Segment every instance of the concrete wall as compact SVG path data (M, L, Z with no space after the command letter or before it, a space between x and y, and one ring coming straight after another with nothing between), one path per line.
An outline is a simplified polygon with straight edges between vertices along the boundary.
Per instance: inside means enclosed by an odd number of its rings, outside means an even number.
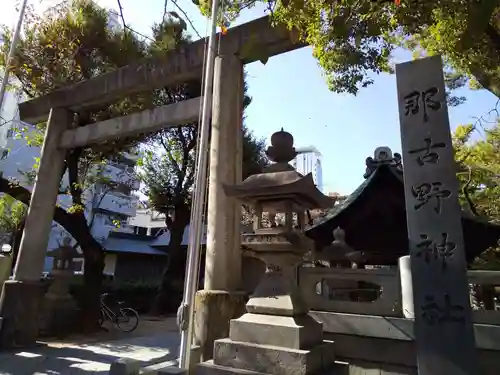
M336 341L335 350L336 358L340 361L348 362L353 370L347 374L372 375L382 375L417 374L416 367L416 358L414 340L414 321L402 318L312 311L310 315L322 322L325 333L325 339ZM480 375L498 375L500 367L500 326L475 324L475 337L480 359ZM357 366L358 372L353 371ZM369 372L370 368L373 372Z

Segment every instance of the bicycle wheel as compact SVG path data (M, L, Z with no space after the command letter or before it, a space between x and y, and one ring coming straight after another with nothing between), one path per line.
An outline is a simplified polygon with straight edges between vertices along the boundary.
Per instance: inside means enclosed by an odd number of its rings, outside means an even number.
M134 309L130 308L123 308L119 310L119 314L116 318L116 324L121 331L126 332L131 332L136 329L139 323L139 315Z

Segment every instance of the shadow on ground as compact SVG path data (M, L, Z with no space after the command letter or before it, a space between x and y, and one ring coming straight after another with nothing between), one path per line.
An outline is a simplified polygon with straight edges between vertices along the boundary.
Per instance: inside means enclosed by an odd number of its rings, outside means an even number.
M161 362L173 360L178 356L179 336L177 332L157 331L155 335L143 337L132 337L114 341L83 343L45 343L33 348L16 351L0 353L0 375L75 375L108 374L111 363L120 358L129 358L142 361L145 366Z

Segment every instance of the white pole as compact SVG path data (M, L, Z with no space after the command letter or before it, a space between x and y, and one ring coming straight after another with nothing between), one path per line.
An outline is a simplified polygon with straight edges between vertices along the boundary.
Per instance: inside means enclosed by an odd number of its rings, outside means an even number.
M14 32L9 51L6 61L6 66L5 66L3 79L0 85L0 114L2 113L2 109L4 100L5 93L8 82L10 71L11 62L14 57L16 50L17 45L20 37L20 33L22 26L25 10L28 0L24 0L22 3L16 27Z
M194 302L198 284L199 274L199 264L201 248L201 240L203 232L203 216L205 197L207 189L207 171L209 128L210 127L214 68L216 41L216 26L219 4L219 0L212 0L211 31L208 42L208 50L205 71L205 84L203 92L202 119L200 130L201 135L198 142L195 179L192 204L188 246L188 256L186 270L186 278L184 288L183 302L179 310L180 320L185 320L181 335L179 368L189 369L194 321Z

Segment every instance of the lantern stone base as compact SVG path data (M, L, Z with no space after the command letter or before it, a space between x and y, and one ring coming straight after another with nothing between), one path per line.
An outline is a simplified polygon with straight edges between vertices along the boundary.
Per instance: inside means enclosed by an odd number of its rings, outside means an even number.
M267 271L246 305L246 309L249 313L260 314L266 314L278 316L297 316L306 315L309 310L295 282L287 273L278 271Z
M77 321L77 317L78 311L76 302L71 295L65 296L57 296L46 294L42 299L40 308L39 323L39 335L60 337L68 335L74 331Z
M268 374L277 375L301 375L320 374L332 368L334 364L334 343L326 341L309 349L296 349L266 345L235 341L228 339L215 340L214 349L214 356L213 361L200 364L196 371L197 375L203 375L223 373L229 374L234 373Z
M231 320L230 326L229 339L236 341L291 348L293 349L310 348L317 344L322 342L322 324L317 321L309 315L304 315L296 317L267 315L247 313L238 319Z
M42 284L39 282L9 280L4 283L0 305L0 315L2 318L2 324L0 338L0 345L1 349L8 349L20 347L27 347L35 344L38 336L38 317L42 292Z
M322 324L307 314L296 316L278 316L248 313L237 319L231 320L229 338L215 340L213 350L213 361L205 362L198 365L195 373L199 375L224 374L244 374L305 375L320 374L331 369L334 364L334 343L323 340Z
M196 293L195 302L195 312L194 329L195 343L201 347L201 361L207 361L213 357L213 349L215 340L229 336L230 320L239 317L245 313L245 304L248 298L248 293L241 291L232 292L219 290L201 290Z

